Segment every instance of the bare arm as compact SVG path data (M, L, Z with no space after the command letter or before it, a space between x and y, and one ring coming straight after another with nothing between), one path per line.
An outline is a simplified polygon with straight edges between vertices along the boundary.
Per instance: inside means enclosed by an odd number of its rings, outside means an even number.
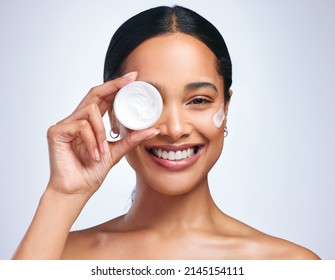
M62 254L65 243L69 232L74 222L85 204L85 200L78 197L67 196L62 194L57 193L50 189L47 189L40 200L38 208L31 224L25 236L21 242L17 250L13 256L13 259L60 259Z
M13 259L60 259L70 230L73 224L88 200L99 188L111 168L130 150L144 140L153 137L160 132L153 128L140 131L134 131L119 141L111 143L107 142L102 117L108 109L118 90L122 87L136 79L136 72L106 83L91 89L86 96L71 115L55 125L48 130L48 140L50 164L50 178L49 183L42 197L32 222L26 234L14 254Z

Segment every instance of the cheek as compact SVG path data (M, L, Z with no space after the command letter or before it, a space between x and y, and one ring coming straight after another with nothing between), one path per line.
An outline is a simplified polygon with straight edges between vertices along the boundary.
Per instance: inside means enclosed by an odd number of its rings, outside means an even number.
M222 134L223 136L223 129L222 125L221 125L224 119L225 118L222 118L221 110L220 108L219 112L215 110L211 111L198 113L193 115L192 119L193 125L200 133L211 141L215 141L221 139L220 135Z

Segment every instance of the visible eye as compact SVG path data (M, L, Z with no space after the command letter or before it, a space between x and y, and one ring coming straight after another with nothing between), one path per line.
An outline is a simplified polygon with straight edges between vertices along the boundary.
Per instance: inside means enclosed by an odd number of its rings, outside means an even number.
M188 104L195 105L205 105L209 103L212 103L213 101L207 98L201 97L196 97L192 99Z

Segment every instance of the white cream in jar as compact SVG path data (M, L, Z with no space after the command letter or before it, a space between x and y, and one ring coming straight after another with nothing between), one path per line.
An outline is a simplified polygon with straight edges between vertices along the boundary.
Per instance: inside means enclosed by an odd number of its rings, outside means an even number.
M148 128L155 124L161 115L163 107L163 104L161 96L159 92L155 87L150 84L146 82L140 81L136 81L127 85L120 89L115 98L113 106L114 112L117 119L121 124L128 128L132 130L140 130Z

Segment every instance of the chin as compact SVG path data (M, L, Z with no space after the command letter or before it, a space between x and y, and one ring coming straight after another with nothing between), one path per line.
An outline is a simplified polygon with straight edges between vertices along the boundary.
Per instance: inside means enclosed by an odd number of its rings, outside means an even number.
M199 172L196 174L190 171L184 170L183 172L179 171L174 171L156 172L148 176L148 174L144 175L143 173L137 172L137 182L150 190L151 190L162 195L173 196L179 196L187 194L198 188L202 186L207 186L207 172Z

